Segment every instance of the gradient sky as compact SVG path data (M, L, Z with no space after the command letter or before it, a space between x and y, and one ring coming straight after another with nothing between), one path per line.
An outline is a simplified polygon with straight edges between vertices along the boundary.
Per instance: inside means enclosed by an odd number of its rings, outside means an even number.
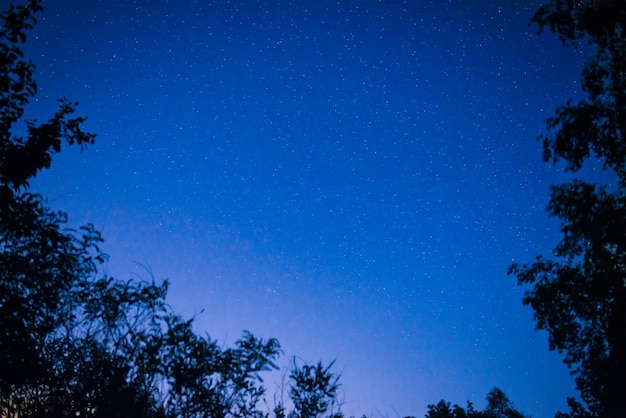
M97 143L83 152L65 150L33 184L57 208L69 211L73 225L91 221L103 232L111 258L106 271L122 279L134 275L171 279L170 305L186 316L197 314L196 329L229 345L246 329L261 337L277 337L284 348L283 364L295 356L311 362L336 360L336 370L342 374L344 411L347 415L424 416L427 405L442 398L464 405L467 399L483 408L485 394L495 385L503 389L521 410L538 417L552 416L574 392L572 380L557 354L548 351L547 334L535 331L531 309L521 305L522 292L505 272L513 260L530 261L537 253L547 253L559 239L558 223L546 217L548 186L566 178L561 171L541 162L541 145L534 139L543 131L545 119L569 97L576 97L583 53L563 48L551 34L538 35L527 24L539 1L451 0L294 0L220 1L168 0L46 0L44 12L25 49L37 64L38 100L28 108L28 117L45 120L52 114L56 98L64 96L80 102L79 113L89 116L87 127L98 134ZM603 174L587 169L592 179ZM267 381L273 393L275 377Z

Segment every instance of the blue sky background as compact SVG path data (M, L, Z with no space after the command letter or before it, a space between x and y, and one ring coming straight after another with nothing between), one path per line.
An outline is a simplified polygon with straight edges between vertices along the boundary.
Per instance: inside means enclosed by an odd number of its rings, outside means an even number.
M336 360L336 371L341 372L346 415L423 416L427 405L443 398L463 405L470 399L480 408L493 385L502 388L521 410L536 417L552 416L574 392L572 380L557 354L548 351L547 334L534 331L531 309L521 306L522 291L505 271L514 260L531 261L536 254L547 253L559 239L558 224L545 215L549 185L566 179L564 172L541 161L541 145L535 139L557 106L580 94L578 80L585 52L563 48L551 34L538 35L528 23L539 1L451 0L447 1L351 0L338 1L46 0L40 21L25 48L38 67L39 99L28 108L28 117L45 120L52 114L57 97L80 101L80 114L89 116L88 127L99 135L96 144L82 152L66 149L33 184L55 207L69 212L74 225L91 221L105 234L109 273L122 278L135 275L171 279L170 305L186 316L197 314L196 329L229 345L246 329L261 337L278 337L285 352L284 365L295 355L310 362ZM584 173L590 180L604 180L603 173L590 166ZM267 380L271 392L279 375Z

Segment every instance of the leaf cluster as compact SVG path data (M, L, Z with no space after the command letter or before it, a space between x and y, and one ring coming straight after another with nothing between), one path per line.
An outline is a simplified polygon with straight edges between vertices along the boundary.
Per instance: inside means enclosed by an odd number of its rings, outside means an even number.
M28 193L29 181L40 171L50 167L54 154L59 153L64 145L82 147L94 142L95 135L83 129L85 117L75 116L76 104L62 99L56 112L47 122L25 121L25 138L15 134L26 105L36 92L32 62L25 59L20 47L35 22L35 14L42 11L42 0L30 0L24 5L12 6L0 15L0 406L0 416L41 418L86 416L107 418L124 417L215 417L265 418L270 414L258 408L266 393L261 374L277 369L276 360L281 352L279 341L260 339L246 331L233 347L224 348L208 336L200 336L193 329L193 319L180 318L165 302L169 283L141 279L121 280L101 273L108 256L99 249L104 239L92 224L70 229L67 213L50 210L43 195ZM320 367L315 369L304 368L305 374L294 370L295 386L300 388L299 378L316 370L315 378L334 385L324 390L322 398L318 398L319 384L299 390L297 397L310 400L306 408L322 413L334 399L337 383L328 369Z
M499 388L495 387L486 395L487 404L486 408L481 411L476 410L471 402L467 401L467 407L464 408L456 404L452 405L448 402L444 400L440 400L437 404L430 404L425 418L525 418L526 416L515 408L513 404L506 394Z
M554 0L541 6L535 14L531 22L537 24L540 32L547 28L556 33L565 45L579 46L580 41L585 40L595 49L595 53L585 64L582 74L582 89L588 96L577 103L570 101L557 109L555 115L547 120L548 132L538 138L543 142L545 161L557 162L562 159L566 164L566 168L572 171L580 169L585 160L591 157L600 159L604 162L605 168L613 170L618 174L622 187L626 185L626 15L626 8L621 0Z
M290 376L291 384L289 391L290 397L294 405L294 412L290 416L293 418L317 418L322 416L336 407L337 391L339 387L339 377L330 371L334 363L333 361L326 367L320 362L315 365L306 364L300 367L296 363L295 358Z
M552 0L539 8L532 20L542 30L549 28L566 45L578 46L583 39L593 48L593 54L585 65L582 74L582 87L587 96L576 104L570 100L556 110L555 115L547 120L547 132L539 137L543 144L544 160L555 163L563 161L567 170L577 172L589 158L602 160L604 169L615 174L617 182L610 187L597 185L578 179L551 187L551 195L547 210L550 215L560 219L563 238L554 249L551 257L539 255L533 263L512 265L508 273L516 276L520 285L532 286L525 294L523 302L533 308L537 327L548 331L550 348L564 354L564 361L570 368L587 409L573 399L569 401L571 412L560 416L620 416L622 408L623 378L626 373L626 25L626 8L621 0Z

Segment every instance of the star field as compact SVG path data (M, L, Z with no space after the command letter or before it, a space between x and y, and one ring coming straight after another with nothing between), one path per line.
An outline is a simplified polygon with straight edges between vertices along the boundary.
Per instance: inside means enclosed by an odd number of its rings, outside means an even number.
M110 257L108 274L167 277L171 280L170 305L187 316L196 315L197 330L229 344L246 328L261 337L277 337L283 346L285 365L293 354L310 362L335 360L343 386L346 415L423 416L427 405L443 398L464 405L468 399L480 406L491 387L500 386L522 411L537 417L552 416L574 392L573 383L557 354L548 351L547 334L535 332L531 311L520 304L523 292L505 272L513 260L526 261L549 250L559 238L558 225L545 214L549 184L560 182L566 174L541 162L541 145L534 140L557 105L576 94L583 53L562 48L550 35L539 36L527 24L539 2L450 1L233 1L49 0L26 49L38 67L39 96L28 115L42 120L51 114L57 96L80 101L79 113L89 115L88 127L99 135L95 145L82 152L65 150L33 185L77 223L92 222L103 232Z

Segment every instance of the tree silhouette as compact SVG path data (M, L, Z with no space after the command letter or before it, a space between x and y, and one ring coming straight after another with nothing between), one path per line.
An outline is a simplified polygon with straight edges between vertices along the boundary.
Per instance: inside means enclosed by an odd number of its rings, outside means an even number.
M300 367L296 363L295 358L290 376L291 384L289 394L294 406L294 412L289 415L293 418L318 418L331 411L338 406L336 403L339 377L333 374L330 370L335 362L331 362L326 368L321 362L315 365L310 365L306 364ZM331 413L330 416L336 416Z
M51 210L42 196L28 192L29 181L40 171L50 167L53 155L61 151L63 144L85 146L94 142L96 136L82 129L85 118L74 116L77 104L62 99L56 112L47 122L23 121L24 109L38 89L33 78L34 64L23 56L20 46L26 41L26 32L36 24L35 15L41 12L43 0L28 0L25 5L11 6L0 15L0 220L0 416L22 418L91 416L100 418L249 417L260 418L268 415L257 408L265 393L261 373L277 368L275 361L282 351L277 339L261 340L247 332L230 348L223 348L208 336L198 336L193 329L193 319L185 320L170 309L165 300L169 283L150 280L121 280L102 274L100 266L108 258L100 251L101 235L91 224L69 229L67 214ZM333 404L335 393L331 386L326 386L325 396L318 405ZM314 386L301 392L302 399L313 399L320 387ZM336 385L336 377L320 365L323 377ZM16 134L22 128L26 137Z
M482 411L476 411L472 403L468 401L466 410L458 405L452 405L444 400L440 400L437 404L430 404L425 418L525 418L526 416L515 408L513 404L505 393L499 387L495 387L486 395L487 407Z
M468 402L468 406L467 411L458 405L451 406L450 402L446 402L445 400L441 400L436 404L431 404L427 406L428 410L425 416L427 418L460 418L477 417L476 411L474 411L472 406Z
M548 212L561 220L562 240L553 251L553 258L538 256L535 262L528 264L513 264L508 272L516 275L519 283L533 285L522 301L533 308L537 327L548 331L550 348L565 354L564 361L571 369L582 398L589 408L588 413L574 400L569 401L574 417L589 413L595 416L618 417L623 413L624 378L626 370L626 181L626 8L621 0L553 0L538 9L532 20L542 30L549 28L566 45L579 46L584 41L593 47L594 54L584 67L582 74L582 87L587 96L576 104L570 100L557 109L555 115L547 120L548 132L538 138L543 142L544 160L554 163L564 162L567 170L577 172L588 159L602 160L603 167L616 175L616 184L610 187L592 184L579 179L564 184L552 186Z

